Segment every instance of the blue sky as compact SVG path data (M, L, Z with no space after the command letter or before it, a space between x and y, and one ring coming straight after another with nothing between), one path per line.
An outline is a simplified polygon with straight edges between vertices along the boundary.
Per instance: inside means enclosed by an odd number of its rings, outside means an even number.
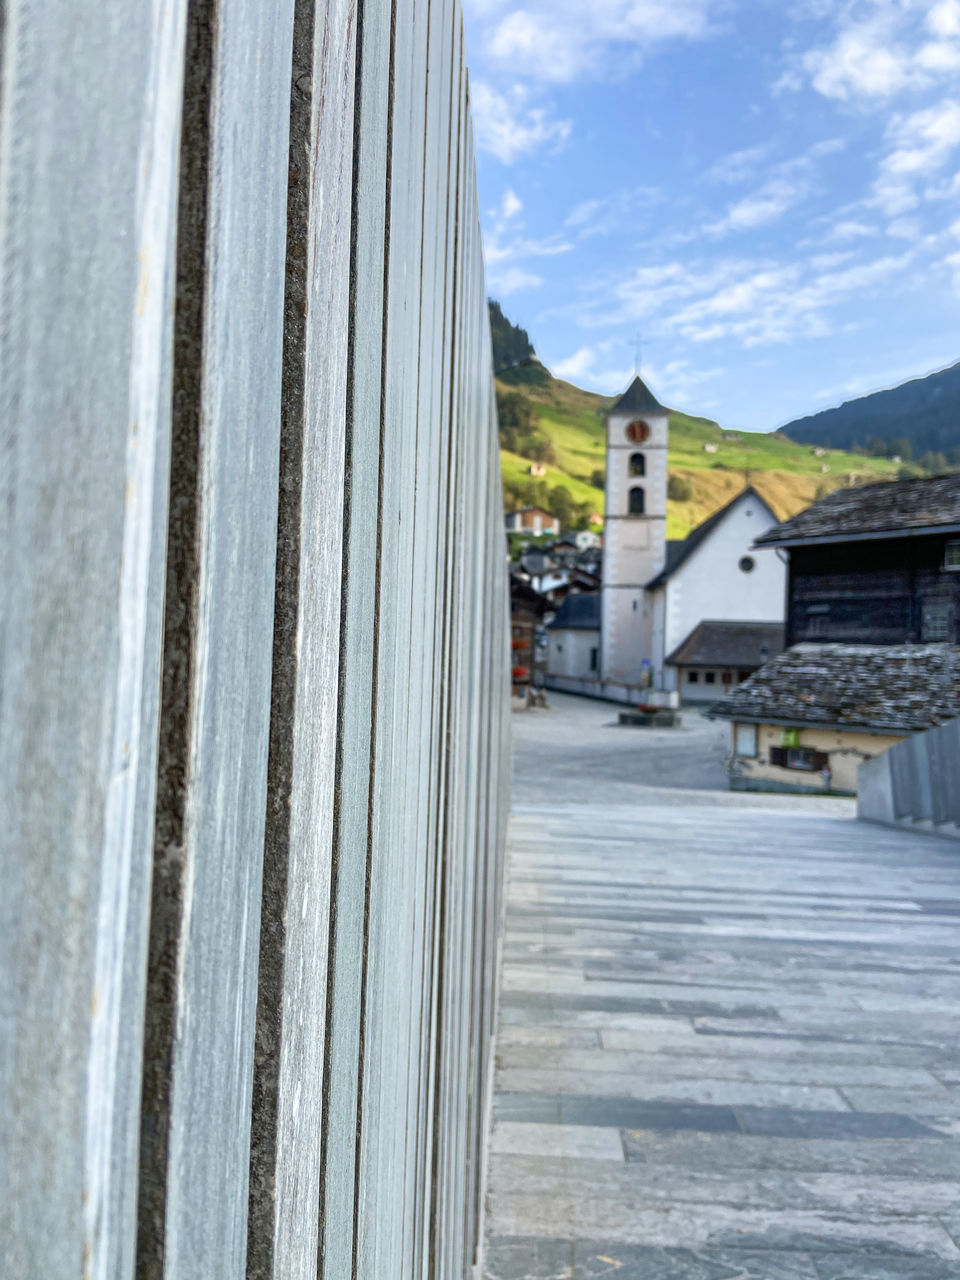
M642 335L642 372L665 403L718 418L724 426L769 430L794 417L960 360L960 0L520 0L464 0L489 290L512 319L528 328L541 359L561 377L607 394L622 390L634 373L638 335Z

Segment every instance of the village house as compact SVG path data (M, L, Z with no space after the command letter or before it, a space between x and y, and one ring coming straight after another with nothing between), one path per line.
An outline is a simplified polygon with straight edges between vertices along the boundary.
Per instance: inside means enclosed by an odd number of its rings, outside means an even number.
M517 511L505 513L505 527L508 532L526 532L536 536L543 534L551 534L555 536L560 535L560 521L554 516L541 508L531 507L526 507Z
M786 634L788 648L712 708L710 713L732 721L731 786L740 789L856 791L858 764L906 737L960 715L960 475L879 483L833 493L757 539L758 554L789 553Z
M676 669L677 687L681 689L683 703L711 703L747 679L752 673L782 652L784 645L784 625L779 622L747 622L708 620L699 623L690 634L666 659L667 666Z

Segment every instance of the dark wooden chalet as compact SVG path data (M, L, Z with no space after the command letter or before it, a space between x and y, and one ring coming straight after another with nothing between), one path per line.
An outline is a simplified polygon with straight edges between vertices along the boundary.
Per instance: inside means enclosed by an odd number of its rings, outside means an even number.
M789 554L786 636L787 647L803 642L888 645L920 643L960 643L960 474L938 477L887 482L834 492L758 538L756 545L786 550Z

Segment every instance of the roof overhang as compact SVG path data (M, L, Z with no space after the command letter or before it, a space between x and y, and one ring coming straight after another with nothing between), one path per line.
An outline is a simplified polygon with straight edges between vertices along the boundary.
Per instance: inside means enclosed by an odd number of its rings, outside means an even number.
M841 722L805 721L770 715L749 715L730 710L721 709L720 705L714 704L704 713L710 718L723 718L740 723L767 724L781 727L811 730L818 729L834 732L852 732L878 736L909 736L938 726L934 725L915 728L900 726L879 726Z
M914 527L909 529L872 531L860 533L831 534L760 541L753 543L753 549L760 550L771 547L797 547L844 542L882 540L918 536L927 536L960 532L960 522Z

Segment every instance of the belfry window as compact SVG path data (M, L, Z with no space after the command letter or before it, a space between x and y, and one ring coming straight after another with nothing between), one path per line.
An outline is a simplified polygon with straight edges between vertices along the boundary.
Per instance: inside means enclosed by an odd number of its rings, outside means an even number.
M629 463L629 475L634 476L641 477L645 476L645 455L641 453L635 453L631 455Z
M644 492L643 488L637 486L630 489L629 494L629 515L643 515L645 507Z

